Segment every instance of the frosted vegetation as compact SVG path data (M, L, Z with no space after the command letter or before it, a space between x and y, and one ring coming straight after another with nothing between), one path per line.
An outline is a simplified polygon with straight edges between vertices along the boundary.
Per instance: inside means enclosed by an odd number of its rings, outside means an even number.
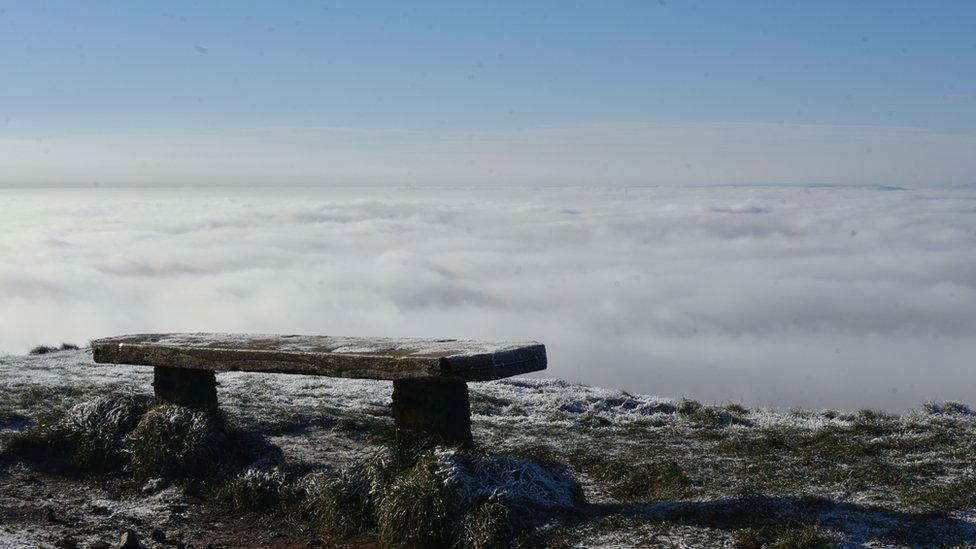
M6 460L36 460L40 449L56 440L66 466L81 471L118 471L148 485L178 481L183 488L207 495L214 503L250 512L283 514L303 529L336 540L365 531L385 545L492 547L511 543L585 546L638 545L830 546L841 543L899 546L976 543L976 414L963 404L927 404L900 416L872 411L781 411L746 408L733 403L705 404L582 386L558 380L513 379L471 385L476 450L467 453L445 448L415 455L391 438L388 383L298 376L227 373L219 376L223 418L208 417L170 406L151 407L150 368L91 365L89 352L84 349L0 358L0 428Z

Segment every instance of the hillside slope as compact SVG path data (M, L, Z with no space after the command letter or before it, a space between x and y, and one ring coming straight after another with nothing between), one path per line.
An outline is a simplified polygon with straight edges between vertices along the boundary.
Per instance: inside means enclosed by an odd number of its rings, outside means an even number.
M518 378L471 385L474 434L485 463L500 463L522 475L497 490L519 491L543 508L537 521L517 531L523 545L586 546L755 546L809 543L891 546L976 543L976 414L959 404L928 405L902 416L873 412L750 410L734 404L711 406L547 380ZM251 515L231 512L216 502L188 496L174 487L154 491L103 475L87 479L41 467L29 460L7 457L0 463L0 545L30 547L74 540L82 544L116 540L122 530L131 529L150 543L150 531L158 527L188 543L230 545L244 540L261 546L300 546L319 534L290 528L271 511ZM373 454L391 425L389 383L300 376L225 373L218 376L221 405L229 422L243 431L260 436L275 451L250 466L247 474L298 478L337 472ZM79 403L108 395L151 395L151 368L92 364L88 349L0 358L0 435L6 443L31 429L38 418L57 416ZM526 484L527 464L562 464L579 482L586 500L562 504L551 477L538 476L533 485ZM352 545L375 545L376 537L369 534L337 538ZM478 491L481 477L466 478L466 490ZM38 521L36 512L68 519ZM215 531L204 526L215 520L226 526ZM518 458L499 462L498 453ZM29 495L43 491L41 501Z

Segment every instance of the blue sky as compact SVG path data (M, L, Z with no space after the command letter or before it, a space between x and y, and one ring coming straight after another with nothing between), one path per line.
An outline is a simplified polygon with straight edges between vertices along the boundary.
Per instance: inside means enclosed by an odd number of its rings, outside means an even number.
M976 161L966 161L976 142L976 4L969 2L332 2L36 2L0 2L0 146L1 183L170 182L433 183L668 183L779 182L790 174L761 161L770 143L795 143L787 155L812 155L826 164L840 151L858 147L869 152L869 160L840 159L846 169L797 171L795 182L963 183L976 181ZM702 172L692 176L654 167L673 156L642 163L657 142L672 134L689 143L683 169ZM271 160L267 173L218 167L258 153ZM617 145L628 137L607 128L622 128L649 144L624 160ZM716 165L714 151L756 142L738 165L730 158ZM592 166L624 166L618 170L560 170L582 154ZM354 174L390 158L390 170L362 179ZM273 166L306 167L275 182ZM879 168L881 162L905 162L902 177ZM501 182L489 166L519 166ZM338 169L320 158L348 151ZM193 142L192 150L167 155L166 149ZM125 164L116 153L139 158L140 164ZM405 158L420 158L415 164L398 171ZM203 172L206 158L221 160ZM65 168L51 170L52 158ZM810 142L810 131L825 133ZM474 134L478 143L461 144Z

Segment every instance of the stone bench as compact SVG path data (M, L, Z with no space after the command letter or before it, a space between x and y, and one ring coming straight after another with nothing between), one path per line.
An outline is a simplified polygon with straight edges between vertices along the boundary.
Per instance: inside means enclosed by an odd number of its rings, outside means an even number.
M290 335L194 334L139 334L99 339L91 343L95 363L154 366L153 386L157 401L177 404L201 411L215 411L217 407L215 371L233 371L309 375L393 381L392 412L396 429L433 442L463 445L471 445L470 408L466 383L499 379L547 368L545 347L537 343L487 343L467 340L368 338Z

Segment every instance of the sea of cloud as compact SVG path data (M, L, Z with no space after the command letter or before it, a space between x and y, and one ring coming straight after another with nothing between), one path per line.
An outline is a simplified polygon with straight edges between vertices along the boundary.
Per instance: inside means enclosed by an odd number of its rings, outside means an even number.
M976 351L976 189L900 189L828 187L584 188L320 188L0 189L0 353L25 353L32 345L151 331L232 331L539 340L547 345L551 365L544 375L662 396L780 406L904 409L934 398L976 402L973 368Z

